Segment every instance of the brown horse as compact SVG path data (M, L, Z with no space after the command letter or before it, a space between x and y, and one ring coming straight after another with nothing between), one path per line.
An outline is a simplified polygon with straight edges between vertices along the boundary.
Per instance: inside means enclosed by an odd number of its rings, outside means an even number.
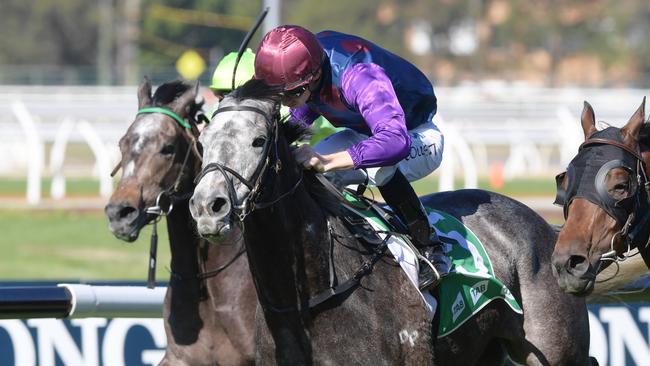
M629 258L635 249L639 251L646 265L650 267L650 252L648 244L650 233L650 219L649 186L646 169L650 161L650 125L644 122L645 99L623 128L609 127L600 131L596 129L594 109L586 102L581 117L585 140L576 156L569 165L566 172L557 176L558 192L556 203L563 205L566 222L559 233L552 259L554 273L561 288L567 292L579 295L588 295L593 289L597 274L609 265Z
M252 364L254 355L253 328L256 303L256 296L243 247L240 233L234 231L221 246L209 245L197 235L188 207L188 200L194 189L193 181L200 168L200 154L193 146L198 132L193 118L201 106L195 103L196 87L180 82L170 82L159 87L152 99L150 83L145 79L138 91L139 109L137 117L120 141L123 174L118 186L105 209L110 229L117 238L130 242L136 240L142 227L159 218L159 214L166 214L171 251L171 277L164 303L163 314L168 345L161 365L237 365Z

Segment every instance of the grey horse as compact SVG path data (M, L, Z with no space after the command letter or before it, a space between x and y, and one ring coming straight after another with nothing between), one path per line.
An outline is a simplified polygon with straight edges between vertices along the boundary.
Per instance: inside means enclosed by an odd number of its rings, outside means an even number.
M492 260L496 274L510 289L525 311L523 316L513 312L501 301L493 301L449 336L437 338L428 319L422 300L403 272L387 258L377 261L371 273L362 269L368 262L368 248L353 237L339 217L333 215L337 202L312 173L299 168L291 156L292 129L278 121L279 90L253 79L222 100L213 122L199 137L203 148L203 169L189 205L200 235L214 242L223 241L237 226L242 230L260 305L257 320L257 364L304 365L319 364L336 365L432 365L500 365L510 359L522 364L539 365L588 365L589 328L585 301L562 292L551 275L550 257L558 233L539 216L525 205L504 196L480 190L465 190L428 195L421 199L426 206L444 210L465 224L481 238ZM362 272L361 283L322 302L314 301L332 285L332 276L343 282ZM399 334L409 334L407 341Z

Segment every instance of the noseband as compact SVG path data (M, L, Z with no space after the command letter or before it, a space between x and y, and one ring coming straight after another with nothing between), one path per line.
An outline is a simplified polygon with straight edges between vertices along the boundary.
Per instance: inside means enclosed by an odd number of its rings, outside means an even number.
M271 165L276 174L281 170L282 166L281 162L278 156L277 149L279 129L279 104L276 104L274 108L273 117L266 112L256 107L243 105L235 106L220 107L213 114L212 118L219 113L227 112L242 111L254 112L263 116L265 120L267 129L267 139L264 145L260 160L257 165L255 170L249 180L231 168L223 164L217 162L213 162L206 165L195 180L196 185L206 175L212 172L219 171L224 177L227 186L229 198L231 205L229 216L237 219L242 223L247 215L257 209L262 209L271 206L295 191L302 180L302 174L291 189L269 202L257 202L265 176ZM246 186L249 190L248 194L240 200L237 196L232 177L237 178L238 181ZM236 203L241 201L241 205Z
M633 248L646 249L650 235L650 183L646 177L645 166L639 151L630 148L622 142L614 139L599 137L590 137L580 147L578 154L570 163L566 171L556 176L557 195L554 203L563 206L565 221L568 216L569 206L574 198L584 198L600 207L622 227L612 238L609 251L601 255L600 261L622 261L629 257L625 254ZM615 168L621 168L627 171L630 176L628 189L629 195L623 199L617 200L609 195L605 180L608 172ZM614 241L616 237L620 237L628 247L627 252L619 256L614 248ZM618 130L611 127L598 133L609 134ZM569 179L567 187L561 186L565 178Z
M190 153L193 152L199 161L202 161L202 157L197 148L196 137L192 132L192 123L197 123L198 121L190 119L190 123L171 110L163 107L148 107L138 110L137 115L143 114L160 113L166 115L175 120L182 129L188 141L188 148L184 157L182 165L176 178L171 186L161 191L156 200L156 205L151 207L146 207L146 213L155 215L159 217L168 215L172 211L174 202L182 201L190 198L193 192L192 191L179 195L178 191L183 174L189 160ZM198 119L206 121L205 116L201 114Z

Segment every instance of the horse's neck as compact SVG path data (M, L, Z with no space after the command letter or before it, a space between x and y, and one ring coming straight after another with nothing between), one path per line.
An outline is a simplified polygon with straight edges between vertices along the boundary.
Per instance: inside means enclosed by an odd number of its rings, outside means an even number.
M329 275L328 257L329 247L329 235L327 219L323 212L302 185L292 194L288 195L271 207L251 213L243 226L251 272L255 278L261 303L267 302L276 307L286 307L304 305L311 294L323 289L328 285ZM292 180L279 186L290 187L297 181ZM274 193L276 197L284 192L276 189Z
M170 244L171 254L171 268L172 272L179 275L183 278L195 277L199 270L198 261L198 248L201 240L196 231L192 229L191 224L193 222L191 216L187 202L181 202L175 206L171 213L167 217L167 226Z
M167 227L170 244L171 258L171 267L172 273L180 275L183 278L188 278L196 276L199 270L198 253L202 240L193 226L194 221L190 212L188 198L174 204L173 209L167 217ZM180 193L185 192L192 192L194 189L194 178L200 171L200 167L191 155L188 163L190 167L194 167L187 176L184 176L180 183L179 187Z

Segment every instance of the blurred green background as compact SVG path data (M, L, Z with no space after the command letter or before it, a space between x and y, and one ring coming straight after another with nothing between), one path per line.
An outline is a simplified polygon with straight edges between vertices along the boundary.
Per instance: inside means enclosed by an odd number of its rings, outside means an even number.
M109 232L107 220L102 211L95 208L78 208L68 209L44 206L36 209L18 204L11 208L0 208L0 251L1 255L0 278L7 280L47 279L83 281L92 280L146 280L151 226L143 228L137 241L129 243L118 240ZM479 181L480 188L490 189L523 200L535 197L546 197L550 203L555 190L554 184L550 179L537 178L533 179L517 179L506 182L501 189L491 189L487 180L483 179ZM67 200L101 200L95 197L98 187L97 181L86 179L68 180ZM166 281L169 276L168 266L170 257L165 220L161 220L158 226L159 237L157 279ZM0 202L10 202L12 197L23 199L26 181L18 179L0 181ZM434 193L438 186L436 177L423 179L413 184L419 194ZM556 214L545 215L551 222L557 222L558 218ZM45 180L43 187L44 195L49 189L49 181ZM463 186L460 180L455 186Z

